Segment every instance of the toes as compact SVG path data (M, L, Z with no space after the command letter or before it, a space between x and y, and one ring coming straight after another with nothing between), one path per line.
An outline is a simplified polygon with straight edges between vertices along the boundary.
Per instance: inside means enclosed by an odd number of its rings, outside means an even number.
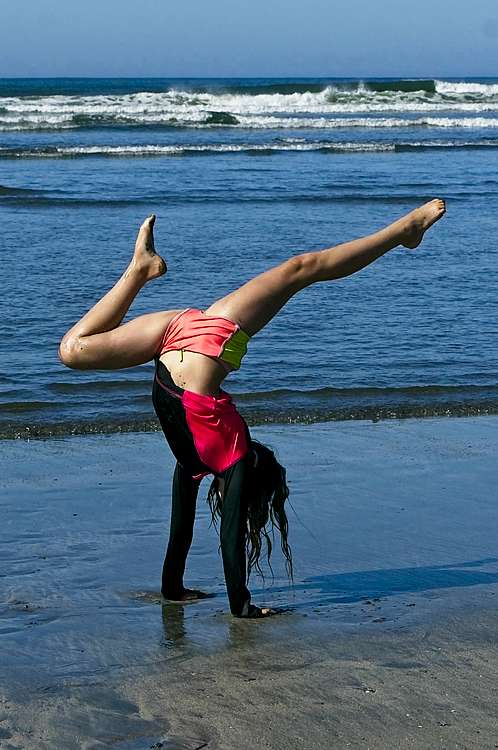
M439 219L446 211L446 207L444 201L440 201L437 206L438 216Z

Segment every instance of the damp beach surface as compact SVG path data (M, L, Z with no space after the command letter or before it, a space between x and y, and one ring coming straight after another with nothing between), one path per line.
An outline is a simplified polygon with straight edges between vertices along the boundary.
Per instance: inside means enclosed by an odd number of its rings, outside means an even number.
M252 748L493 748L498 741L496 685L498 577L497 533L498 417L481 417L258 427L253 434L273 447L287 466L293 508L289 512L295 567L295 584L289 587L278 552L274 557L274 579L252 579L253 601L287 609L279 616L261 621L241 621L229 616L217 538L204 501L208 484L201 486L194 542L188 564L186 583L216 594L199 604L177 605L160 599L159 581L168 528L172 459L159 433L72 437L42 441L3 441L0 459L0 566L0 747L6 750L104 748L137 749Z

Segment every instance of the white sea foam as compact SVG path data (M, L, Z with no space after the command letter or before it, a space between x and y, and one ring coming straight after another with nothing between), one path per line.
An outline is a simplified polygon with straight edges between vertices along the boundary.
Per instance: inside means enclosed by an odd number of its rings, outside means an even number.
M464 95L468 94L475 95L482 97L498 97L498 84L489 84L473 82L455 82L441 81L437 80L435 84L436 93L454 96Z
M149 126L159 125L204 127L224 125L234 127L339 127L343 125L329 124L328 118L350 115L367 116L389 113L395 118L418 113L440 117L454 115L456 124L462 120L455 113L481 115L498 111L498 84L435 81L435 90L370 90L367 84L361 84L349 89L329 85L319 92L271 93L252 94L247 92L231 93L196 92L173 90L158 93L144 92L121 95L17 97L4 97L0 99L0 130L58 129L112 125ZM405 120L402 125L383 124L373 116L369 125L349 120L343 126L388 127L400 127L412 124ZM482 117L482 125L455 124L450 127L494 127Z
M186 126L205 129L225 127L243 129L289 130L310 129L322 130L360 128L373 129L438 128L469 129L498 129L498 118L488 117L459 117L443 116L435 117L429 116L416 118L410 117L340 117L331 115L319 117L281 117L274 115L238 115L235 123L222 123L206 118L206 113L189 113L173 118L165 113L148 113L139 119L135 116L121 115L111 121L105 120L107 124L162 126ZM16 120L0 115L0 131L22 131L74 129L84 126L70 115L25 114L22 119ZM94 127L105 123L99 119L93 121Z
M414 141L402 143L308 141L292 138L287 138L280 141L256 144L248 143L213 143L193 145L124 145L116 146L108 145L41 147L37 149L20 149L0 148L0 158L70 158L100 156L109 157L179 156L201 154L256 153L299 152L308 151L323 151L333 153L370 153L393 152L398 149L463 148L485 147L498 148L497 141L476 141Z
M413 121L415 125L437 128L467 128L484 129L489 128L493 129L498 127L498 118L472 117L461 118L441 117L427 117Z
M27 149L16 151L12 149L0 149L0 158L5 155L23 157L44 157L51 158L87 156L180 156L185 154L206 153L276 152L283 151L313 151L324 149L340 152L372 152L393 151L395 148L394 144L362 143L346 142L331 143L327 142L295 142L291 139L279 143L249 144L251 143L227 144L219 143L192 145L142 145L112 146L108 145L96 146L65 146L34 149Z

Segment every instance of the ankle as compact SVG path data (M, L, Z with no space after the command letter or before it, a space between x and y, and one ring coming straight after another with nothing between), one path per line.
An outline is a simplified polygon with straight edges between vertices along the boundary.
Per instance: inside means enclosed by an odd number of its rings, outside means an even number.
M387 252L400 246L406 233L406 226L399 220L390 225L384 230L386 234L386 242L385 240L386 252Z
M136 285L138 290L142 287L147 283L148 279L148 275L147 268L142 265L134 258L130 263L126 270L124 274L125 279L133 281Z

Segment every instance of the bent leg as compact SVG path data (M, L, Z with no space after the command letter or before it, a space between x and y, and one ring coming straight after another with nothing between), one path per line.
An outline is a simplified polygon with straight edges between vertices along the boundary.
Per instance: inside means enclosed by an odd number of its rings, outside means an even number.
M181 600L186 592L183 583L183 579L187 556L192 542L197 498L200 481L192 479L191 475L177 462L173 478L170 535L163 567L161 592L165 598L177 600Z
M118 327L139 291L148 281L166 272L166 264L154 250L153 229L155 217L151 216L145 221L139 231L132 260L128 268L111 290L86 313L63 337L59 351L62 362L70 367L85 369L90 368L115 368L132 366L150 360L154 355L153 342L157 345L159 336L157 332L165 319L165 313L158 313L160 318L146 316L134 325L129 324L120 329ZM143 340L137 334L143 325ZM119 335L113 335L119 329Z
M313 283L341 278L354 273L370 264L390 250L400 245L415 249L421 241L426 230L445 213L444 201L436 199L415 210L380 231L362 238L320 251L301 254L254 278L241 287L212 305L206 310L206 314L224 316L238 323L247 334L252 336L268 323L294 294Z
M76 369L118 369L131 367L151 361L156 354L162 337L169 323L178 311L164 311L140 316L110 331L72 338L72 334L67 334L69 341L64 338L61 345L60 356L63 363L69 367Z

